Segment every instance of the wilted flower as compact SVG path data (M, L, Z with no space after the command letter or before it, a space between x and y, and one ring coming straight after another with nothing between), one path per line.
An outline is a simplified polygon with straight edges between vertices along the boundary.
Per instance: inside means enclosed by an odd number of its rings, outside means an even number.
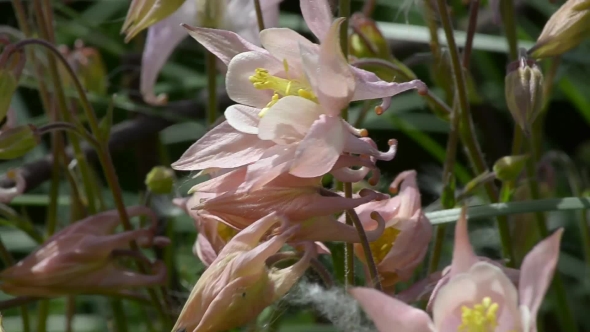
M534 58L545 58L560 55L578 46L590 31L590 1L586 0L568 0L550 17L539 37L536 44L527 52Z
M448 284L442 287L434 299L433 320L423 311L412 307L398 300L372 289L364 288L356 288L349 291L359 301L367 313L373 320L380 331L390 331L392 326L398 326L401 332L424 332L428 331L447 332L462 331L466 332L483 331L512 332L527 332L536 331L536 315L553 274L558 258L560 241L563 230L561 229L538 244L527 256L522 264L518 290L500 268L487 262L474 259L473 252L455 249L453 256L452 276ZM463 221L461 226L456 226L467 231L466 223Z
M370 230L377 227L377 222L370 217L372 212L377 211L386 222L383 234L375 241L370 243L371 249L383 287L387 290L391 290L397 282L406 280L412 276L414 270L422 261L428 249L428 245L432 236L432 226L422 211L420 195L416 181L416 171L401 172L391 184L392 191L397 191L397 187L401 184L401 189L398 195L387 200L365 203L355 209L365 229ZM365 255L361 245L355 245L355 253L360 260L365 262Z
M383 195L370 190L361 190L359 198L347 198L323 190L319 178L300 178L287 174L283 174L255 191L248 192L239 188L247 171L244 167L235 172L231 172L215 178L195 188L196 194L194 200L200 202L197 206L187 206L197 211L197 216L212 218L225 223L236 229L244 229L258 219L274 211L287 218L292 222L301 225L293 238L295 240L359 242L358 234L353 227L337 221L333 215L376 199L380 199ZM370 239L376 239L383 232L383 225L379 224L380 226L368 233Z
M222 331L243 325L258 316L262 310L286 294L295 283L305 272L314 253L312 243L307 244L304 256L296 263L286 269L267 268L265 261L271 256L277 253L296 230L298 226L289 226L286 220L278 218L275 214L271 214L253 223L233 237L227 244L212 264L202 275L193 289L172 331L184 330L196 332L215 331ZM281 220L281 233L265 242L260 243L262 237Z
M505 96L508 108L517 124L522 128L524 132L528 133L532 124L542 109L543 97L543 75L535 62L531 60L527 60L526 57L522 57L518 60L509 65L507 74L505 78Z
M0 289L6 293L18 296L50 297L70 294L91 293L111 294L124 293L132 288L147 287L164 284L166 280L166 266L158 260L151 267L153 274L142 274L116 265L116 257L128 257L136 259L143 263L150 261L139 252L129 250L129 243L134 240L142 247L167 244L168 239L154 236L157 218L151 210L142 206L136 206L127 209L130 217L141 215L148 215L153 223L152 227L113 234L114 230L120 223L117 211L109 211L94 215L70 225L48 239L43 245L17 264L0 273Z
M155 96L153 89L158 75L161 69L178 44L187 36L187 32L179 25L184 24L212 27L234 31L250 43L259 44L257 21L253 1L247 0L185 0L182 6L178 5L173 13L169 16L156 23L148 29L148 33L142 57L142 65L140 90L146 102L158 105L166 102L166 95ZM265 26L272 27L278 23L279 11L278 5L283 0L260 0ZM128 34L127 39L133 38L133 34ZM177 0L170 3L176 5Z
M14 181L14 187L6 188L0 187L0 203L8 203L12 201L16 197L24 193L26 186L26 180L22 175L20 170L16 169L12 169L5 173L3 177L8 179Z

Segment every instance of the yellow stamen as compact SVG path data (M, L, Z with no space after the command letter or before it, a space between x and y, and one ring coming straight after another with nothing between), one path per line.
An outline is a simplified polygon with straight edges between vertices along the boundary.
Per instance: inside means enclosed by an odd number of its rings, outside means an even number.
M492 303L491 297L485 297L480 304L475 304L472 309L463 305L461 309L462 313L462 323L457 330L459 332L494 332L498 325L497 320L497 313L500 306L496 303Z
M389 252L393 246L396 239L400 232L401 231L392 227L387 227L384 231L382 235L375 241L370 243L370 247L377 264L381 262Z
M272 97L271 101L262 109L261 110L258 115L261 119L263 117L270 108L271 107L278 101L280 97L279 96L276 92Z
M217 226L217 232L220 237L227 243L228 242L237 234L237 230L234 229L221 222L219 222Z

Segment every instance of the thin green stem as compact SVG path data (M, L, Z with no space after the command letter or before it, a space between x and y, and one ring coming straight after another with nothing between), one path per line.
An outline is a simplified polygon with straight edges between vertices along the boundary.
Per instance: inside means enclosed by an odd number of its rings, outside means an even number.
M37 326L36 331L39 332L46 332L47 330L47 320L49 312L49 300L42 300L38 302L37 313Z
M440 259L442 255L442 250L446 232L446 224L439 224L436 228L435 236L433 244L432 252L430 258L428 269L428 276L437 271L440 263Z
M217 82L216 56L207 50L206 55L206 62L207 84L208 97L207 110L207 123L211 128L215 122L217 118Z
M260 31L264 30L265 28L264 18L263 15L260 3L260 0L254 0L255 10L256 12L257 22L259 30Z
M365 255L365 259L368 269L372 284L373 284L375 289L383 290L375 261L371 250L370 245L363 226L359 218L354 209L345 211L348 218L352 219L354 225L359 235L360 241ZM378 213L374 212L376 214L370 217L379 218L381 223L385 224L385 222L382 218Z
M341 17L347 18L341 25L340 36L340 42L342 51L346 59L348 56L348 19L351 13L350 0L339 0L338 16ZM354 285L354 256L353 245L350 243L346 243L344 253L344 261L345 287ZM343 186L345 197L350 198L352 197L352 183L344 183ZM348 108L346 108L341 111L342 118L346 121L348 121ZM346 225L352 225L353 221L347 213L346 218Z
M115 329L116 332L127 332L128 330L127 321L125 317L125 313L122 300L118 299L113 298L109 299L112 310L113 317Z
M515 17L515 9L513 0L500 0L500 10L503 22L503 25L508 43L509 49L509 53L511 61L516 60L518 56L517 35Z
M455 78L455 86L459 103L459 113L461 117L460 129L461 133L461 138L468 152L468 156L476 174L481 174L488 170L475 134L475 129L471 117L468 100L464 74L460 60L459 54L453 33L453 29L449 13L448 12L445 0L437 0L441 22L446 36L450 54L453 74ZM514 263L514 257L511 243L507 218L503 217L498 217L498 228L501 240L503 256L508 260L507 265L511 267ZM485 184L485 191L490 201L497 202L499 194L497 189L494 184L489 182Z
M14 265L15 261L14 259L4 244L0 236L0 258L3 262L6 268L10 267L10 266ZM23 332L30 332L29 313L28 308L25 302L20 307L21 320L23 325Z

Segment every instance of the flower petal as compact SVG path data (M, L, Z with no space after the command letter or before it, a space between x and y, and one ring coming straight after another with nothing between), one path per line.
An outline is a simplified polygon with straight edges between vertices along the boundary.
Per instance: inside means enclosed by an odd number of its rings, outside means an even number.
M287 28L269 28L260 32L260 37L261 43L265 49L282 63L286 59L290 69L296 72L296 76L303 73L299 49L300 44L312 49L317 48L317 46L307 39L295 31Z
M324 108L326 113L330 115L339 115L343 108L347 107L355 91L355 80L351 71L351 67L341 50L340 38L340 27L345 18L339 18L333 23L320 46L319 67L317 85L314 89L316 92L319 102Z
M182 23L199 24L197 20L197 9L194 1L186 1L178 10L168 17L150 27L148 33L142 56L140 91L144 99L148 104L157 105L161 105L166 103L166 95L155 96L153 90L159 73L165 63L176 47L186 36L186 31L179 25Z
M343 151L344 143L345 130L341 124L341 117L333 117L322 115L313 123L304 139L300 142L291 168L290 173L299 177L314 177L324 175L330 171Z
M402 83L388 82L382 80L373 73L355 67L351 67L355 78L356 84L355 90L352 99L354 101L358 100L377 99L389 97L413 89L417 89L419 93L427 91L427 87L421 80L414 80Z
M258 114L260 111L259 109L237 104L239 105L233 105L227 108L224 114L227 121L233 128L243 133L258 135L258 126L260 118L259 118Z
M300 3L301 11L304 19L307 25L317 38L321 41L323 41L328 31L333 20L332 12L328 1L322 0L301 0Z
M274 145L271 141L261 141L256 135L249 134L245 134L236 130L225 121L207 133L195 143L183 154L179 160L172 164L172 167L177 170L199 170L213 167L228 168L233 168L248 164L258 160L265 150Z
M208 50L214 54L226 65L228 65L231 59L237 55L244 52L253 51L264 53L267 51L247 41L234 32L223 30L204 28L190 26L186 24L181 25L186 29L191 36Z
M475 254L469 240L468 225L467 221L466 208L463 208L459 219L456 224L455 231L455 236L453 254L451 272L451 278L455 275L468 271L472 265L478 262L477 256Z
M278 144L283 145L302 140L310 129L310 128L322 113L321 107L317 104L307 99L295 96L287 96L278 100L276 104L271 107L260 121L258 137L263 140L271 140Z
M559 256L559 250L563 229L559 229L555 233L538 244L527 254L521 266L521 272L519 282L519 292L520 304L528 307L530 317L531 331L536 331L536 319L537 313L553 276Z
M260 90L255 88L248 78L255 74L256 68L263 68L269 71L269 75L276 75L284 71L284 67L282 63L266 52L256 52L246 52L236 55L229 64L226 76L226 89L229 97L235 102L258 108L263 108L270 102L273 94L271 90Z
M390 332L394 326L396 330L407 332L435 332L433 324L429 316L423 311L415 308L374 289L357 287L349 290L350 294L360 303L366 313L373 321L380 332Z

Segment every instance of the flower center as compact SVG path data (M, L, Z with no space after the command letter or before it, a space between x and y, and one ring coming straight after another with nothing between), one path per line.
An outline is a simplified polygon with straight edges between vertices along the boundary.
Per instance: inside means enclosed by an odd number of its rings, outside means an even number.
M466 306L462 306L461 310L462 312L462 323L458 328L457 332L494 332L496 327L498 326L497 321L497 312L499 308L499 304L492 302L490 297L484 297L481 304L477 304L470 308Z
M308 99L317 103L317 98L309 85L301 81L289 78L289 70L287 62L283 61L287 77L286 79L269 74L268 70L261 68L256 69L254 74L248 78L256 89L265 90L272 90L274 93L270 102L263 108L259 114L259 117L263 117L270 107L272 107L281 97L288 96L299 96Z
M218 234L221 238L223 240L227 243L228 242L237 234L237 230L236 230L221 222L218 222L217 228L217 232Z
M387 227L384 231L382 235L375 241L370 243L371 253L372 251L376 263L380 263L390 251L396 239L400 232L401 231L392 227Z

